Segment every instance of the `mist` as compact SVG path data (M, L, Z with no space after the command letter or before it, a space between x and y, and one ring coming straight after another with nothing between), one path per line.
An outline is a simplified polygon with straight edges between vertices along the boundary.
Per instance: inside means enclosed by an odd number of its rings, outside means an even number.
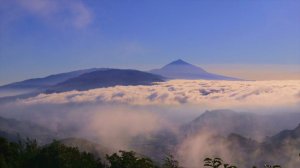
M11 96L15 96L23 94L30 93L34 91L34 89L0 89L0 98L8 97Z
M152 86L120 86L83 91L76 91L48 94L41 94L35 97L18 100L0 105L0 116L37 124L54 132L53 139L61 139L73 137L86 139L101 145L109 152L115 152L119 150L134 150L153 158L163 157L166 153L159 153L160 149L152 148L145 148L145 144L156 146L158 144L169 147L164 151L173 154L184 167L198 167L203 164L204 157L220 157L229 162L240 165L257 164L255 161L260 155L249 157L242 146L232 146L232 142L227 138L233 133L249 138L259 143L283 130L295 128L300 122L299 83L293 81L277 82L243 82L185 81L181 80L162 83ZM291 156L295 154L295 150L281 149ZM290 164L295 164L295 160L283 162ZM260 148L253 147L254 150L260 150ZM231 112L225 109L234 110Z

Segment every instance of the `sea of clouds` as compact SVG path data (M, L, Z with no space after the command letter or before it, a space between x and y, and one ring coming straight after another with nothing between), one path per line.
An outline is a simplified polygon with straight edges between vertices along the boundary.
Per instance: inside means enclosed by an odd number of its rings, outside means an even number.
M300 80L288 81L218 81L196 80L173 80L165 82L157 83L155 85L147 86L119 86L104 88L94 89L86 91L72 91L60 93L46 94L41 94L35 97L19 101L25 104L39 104L43 103L52 104L79 103L95 102L110 103L118 103L132 105L184 105L182 104L195 105L205 107L222 108L245 107L274 107L299 105L300 101Z
M257 113L261 115L267 114L268 122L260 121L253 121L253 123L257 123L255 128L257 133L257 137L271 136L280 131L286 129L293 129L299 124L300 120L294 117L290 118L286 117L281 123L273 123L272 115L279 112L283 115L292 112L300 113L300 81L219 81L197 80L172 80L165 82L155 83L154 85L142 86L119 86L94 89L86 91L72 91L48 94L43 93L36 96L19 100L5 104L0 105L0 116L28 121L44 126L55 132L65 132L65 139L69 136L74 137L79 137L91 140L106 147L111 151L116 151L121 149L130 150L139 150L139 148L131 144L136 143L136 138L152 139L162 132L168 132L172 134L180 140L176 147L175 155L177 155L181 163L190 167L202 164L202 158L210 154L217 154L212 156L219 156L231 161L235 160L229 157L230 150L221 145L212 145L208 146L212 132L206 133L201 133L191 136L186 137L182 139L180 133L182 126L192 121L208 109L230 109L240 112L244 112ZM267 133L260 128L264 127L275 128ZM164 137L158 141L164 141Z

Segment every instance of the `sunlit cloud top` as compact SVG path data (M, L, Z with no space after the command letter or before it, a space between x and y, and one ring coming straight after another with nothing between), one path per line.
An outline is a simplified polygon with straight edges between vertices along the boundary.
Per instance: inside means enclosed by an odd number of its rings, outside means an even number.
M166 82L158 83L152 86L120 86L105 88L95 89L87 91L74 91L50 94L41 94L35 97L21 100L22 103L29 104L39 104L48 103L52 104L77 103L85 103L89 102L94 103L99 103L103 102L108 103L118 103L134 105L182 105L187 104L198 105L204 107L223 108L246 107L269 107L292 106L300 104L300 81L216 81L194 80L173 80Z

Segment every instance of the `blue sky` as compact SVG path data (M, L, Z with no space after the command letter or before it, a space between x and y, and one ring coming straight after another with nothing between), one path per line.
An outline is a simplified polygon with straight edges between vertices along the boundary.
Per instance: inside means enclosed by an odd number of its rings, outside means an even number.
M135 68L145 70L159 67L173 60L180 58L192 63L209 67L213 65L228 67L237 67L227 65L245 65L255 68L270 64L277 72L276 65L288 67L293 72L300 73L300 1L294 0L213 0L96 0L0 0L0 84L11 82L33 77L39 77L54 73L93 67L108 67Z

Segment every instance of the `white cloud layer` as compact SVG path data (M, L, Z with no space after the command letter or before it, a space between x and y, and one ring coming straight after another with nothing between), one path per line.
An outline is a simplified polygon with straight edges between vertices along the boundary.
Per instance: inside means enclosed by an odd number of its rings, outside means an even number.
M167 82L163 82L150 86L120 86L95 89L87 91L73 91L49 94L41 94L35 97L18 100L19 102L0 105L0 115L6 118L29 121L43 126L55 132L61 133L63 137L82 137L93 141L104 146L110 153L122 149L154 153L159 155L160 149L154 148L159 144L166 146L170 145L181 164L187 167L196 167L202 164L205 157L218 156L231 163L235 163L237 157L243 163L248 157L248 153L238 148L233 150L229 146L227 141L219 141L214 135L222 135L227 136L228 133L239 133L244 136L259 140L263 139L267 136L271 136L284 129L296 128L299 121L299 115L294 115L295 110L291 107L295 106L299 114L300 92L300 81L218 81L196 80L172 80ZM255 117L245 112L245 118L238 115L232 119L228 117L207 118L204 122L197 118L208 108L227 108L232 109L239 108L246 112L248 107L259 108L249 112L260 113ZM161 137L161 133L167 136L179 142L172 144L165 140L165 136ZM222 129L211 127L216 123L216 127L222 127ZM196 125L185 130L190 124ZM293 152L288 156L294 156ZM273 114L280 112L277 116ZM247 123L242 122L247 120Z
M47 103L54 104L77 103L117 103L133 105L180 105L185 104L205 107L222 108L245 107L273 107L299 105L300 103L300 80L290 81L218 81L196 80L170 80L172 81L157 83L156 85L148 86L120 86L96 89L85 91L72 91L60 93L46 94L41 94L35 97L19 101L25 104L42 104Z

